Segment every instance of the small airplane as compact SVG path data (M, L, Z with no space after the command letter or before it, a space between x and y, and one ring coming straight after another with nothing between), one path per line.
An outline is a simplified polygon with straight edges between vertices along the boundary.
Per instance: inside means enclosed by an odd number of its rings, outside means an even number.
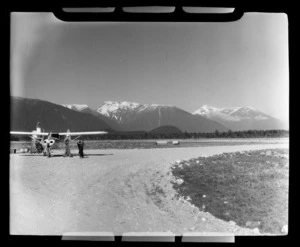
M70 132L69 128L66 132L58 133L46 132L42 132L40 126L38 121L36 129L31 132L13 131L10 132L11 135L29 135L32 140L32 148L35 144L36 151L39 153L44 153L44 156L48 155L48 157L52 156L50 151L53 146L56 142L57 141L59 141L61 136L66 136L64 140L68 139L71 143L71 141L75 141L78 138L83 135L101 135L109 133L105 131L99 131L77 132ZM77 136L76 138L72 140L70 136ZM31 147L31 153L33 152ZM46 135L48 137L45 139Z

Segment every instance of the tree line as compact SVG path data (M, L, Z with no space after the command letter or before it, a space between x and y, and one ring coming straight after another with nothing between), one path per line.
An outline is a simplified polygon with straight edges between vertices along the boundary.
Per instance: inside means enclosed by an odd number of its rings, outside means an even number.
M133 140L156 139L187 139L210 138L260 138L289 137L289 131L285 130L258 130L236 131L232 131L230 130L226 132L221 132L217 131L210 133L183 132L181 133L162 133L140 132L115 132L109 133L105 135L95 136L84 136L84 140ZM29 137L11 136L11 141L27 141L31 140Z
M217 131L210 133L182 132L184 133L153 133L149 132L133 134L124 133L122 134L109 134L101 136L97 136L96 139L101 140L112 140L135 139L187 139L210 138L253 138L276 137L289 137L289 131L283 130L258 130L236 131L232 131L230 130L226 132L221 132ZM91 137L92 139L96 137Z

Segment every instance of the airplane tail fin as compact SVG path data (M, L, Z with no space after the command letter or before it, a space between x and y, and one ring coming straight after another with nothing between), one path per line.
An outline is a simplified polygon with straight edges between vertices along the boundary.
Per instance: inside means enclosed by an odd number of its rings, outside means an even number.
M36 132L38 133L42 133L41 132L40 122L37 122L36 128Z
M69 139L69 141L73 141L71 139L71 135L67 135ZM70 129L67 129L67 133L70 133Z

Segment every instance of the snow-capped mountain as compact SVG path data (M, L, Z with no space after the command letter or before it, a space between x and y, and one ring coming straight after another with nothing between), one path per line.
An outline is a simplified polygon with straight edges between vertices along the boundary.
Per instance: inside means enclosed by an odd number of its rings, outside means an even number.
M109 101L105 101L96 111L101 114L115 120L120 123L125 122L134 114L143 113L141 112L152 110L160 109L170 107L175 107L170 105L148 104L141 104L133 102L129 102L125 101L121 102Z
M84 104L62 104L62 106L66 107L72 110L82 111L83 110L87 108L88 108L88 106Z
M142 104L124 101L122 102L106 101L98 108L94 110L83 104L69 104L59 105L44 101L38 100L15 97L12 112L12 118L20 117L33 120L28 124L23 121L14 121L22 124L19 126L15 126L16 129L20 128L25 130L34 128L35 122L40 121L48 128L54 130L63 129L69 126L72 130L95 129L108 129L122 131L150 131L156 128L167 126L173 126L183 132L213 132L217 130L221 132L229 130L241 130L260 129L264 130L271 129L288 129L288 125L252 107L239 107L221 108L205 105L192 114L172 105L146 104Z
M133 112L137 110L143 105L140 105L140 104L132 102L125 102L127 101L121 102L106 101L97 109L96 110L97 112L109 118L118 121L116 122L121 122L122 120L122 116L125 112L130 113L128 112Z
M192 114L196 114L210 118L214 117L218 117L228 121L233 121L252 120L264 120L271 119L273 118L269 116L252 107L246 106L248 107L238 107L222 108L212 107L214 106L203 105L203 106L194 112Z
M110 118L103 114L98 113L96 110L91 109L88 105L84 104L63 104L61 105L72 110L85 113L88 113L95 116L103 121L107 124L113 129L116 130L122 130L122 129L118 123L116 121L112 121Z
M286 125L280 121L252 107L246 106L248 107L239 107L219 108L207 105L203 105L203 106L194 112L192 113L195 115L199 115L218 122L229 128L233 130L239 130L260 129L264 130L267 129L286 129Z
M140 130L149 131L158 127L168 125L172 125L178 128L182 131L193 132L214 132L215 130L224 131L228 129L220 124L200 116L193 115L174 106L170 105L148 104L139 104L139 103L123 101L124 102L106 101L95 111L119 123L123 130L131 131L136 130Z

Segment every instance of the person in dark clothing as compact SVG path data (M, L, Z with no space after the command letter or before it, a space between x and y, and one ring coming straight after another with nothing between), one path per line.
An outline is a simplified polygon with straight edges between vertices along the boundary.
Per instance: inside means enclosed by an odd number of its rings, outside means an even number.
M42 144L38 141L36 141L36 144L35 144L37 152L40 153L44 152L43 151L43 147Z
M79 152L80 159L81 158L85 157L84 156L83 151L84 143L83 139L79 139L79 141L77 143L78 148Z
M49 159L51 157L50 146L49 142L48 144L47 142L46 149L46 154L48 157ZM45 157L45 154L44 155Z
M69 137L67 136L64 141L65 145L65 152L64 157L69 156L69 157L73 157L73 155L71 154L69 145L70 143Z

